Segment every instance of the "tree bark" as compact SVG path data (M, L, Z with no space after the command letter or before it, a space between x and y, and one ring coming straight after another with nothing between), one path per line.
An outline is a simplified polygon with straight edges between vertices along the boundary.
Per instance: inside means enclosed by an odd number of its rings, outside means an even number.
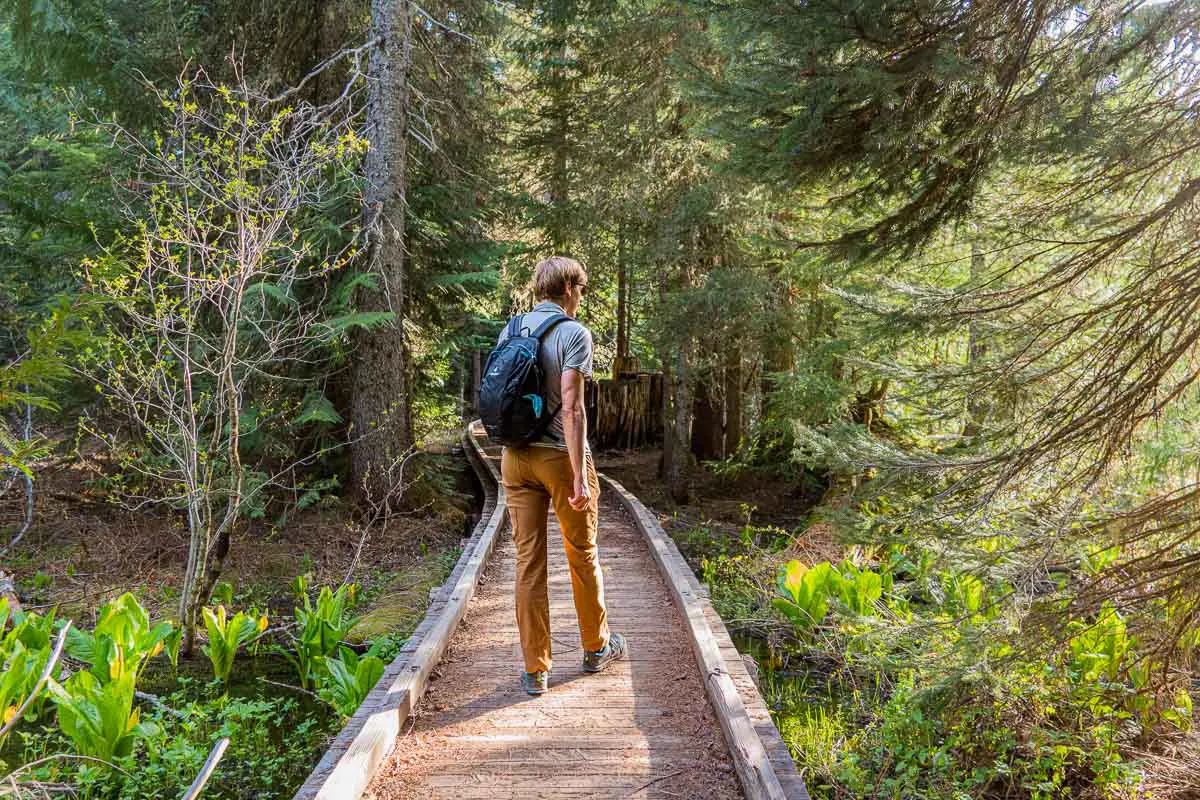
M728 351L724 372L724 423L722 457L731 458L737 451L740 445L745 425L744 418L744 384L741 348L734 342Z
M696 381L694 393L691 432L691 452L698 461L720 459L723 443L722 408L717 399L714 385L715 377Z
M623 218L618 221L617 242L617 275L618 279L617 318L617 364L624 364L629 355L628 326L628 290L625 243L625 225ZM618 373L613 377L619 377Z
M966 407L967 417L961 434L966 438L974 438L980 434L989 410L990 403L986 394L982 392L971 392L967 399ZM986 353L985 341L981 335L978 321L972 317L968 329L968 370L973 371L985 357ZM974 288L982 278L984 270L984 258L977 244L972 244L969 284Z
M18 596L16 590L15 582L11 576L2 570L0 570L0 598L8 600L8 606L10 611L21 611L22 607ZM0 630L0 635L4 631Z
M346 47L350 39L349 25L354 16L355 3L350 0L323 0L320 5L321 20L318 33L320 58L327 58ZM322 104L331 102L340 95L349 77L349 65L344 61L329 67L317 77L315 90L317 102Z
M370 146L366 159L365 211L368 224L370 270L377 276L377 286L361 291L359 305L361 311L388 311L394 314L392 322L358 335L353 387L352 434L354 441L352 459L353 486L360 498L384 504L392 493L391 469L412 445L410 361L404 329L406 277L405 223L407 183L407 148L409 105L409 69L412 45L412 9L408 0L372 0L372 38L381 42L372 52L369 65L370 85L367 110L367 136Z
M670 390L667 394L670 398L671 412L668 417L668 429L665 437L670 440L671 457L665 468L665 480L672 499L679 504L687 504L690 499L690 487L688 477L691 400L688 382L689 347L685 344L676 348Z

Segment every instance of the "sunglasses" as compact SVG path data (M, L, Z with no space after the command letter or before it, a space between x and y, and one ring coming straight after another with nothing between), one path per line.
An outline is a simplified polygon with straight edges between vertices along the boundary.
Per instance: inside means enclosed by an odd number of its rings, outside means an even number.
M589 283L575 283L574 285L581 288L581 296L587 296L589 289Z

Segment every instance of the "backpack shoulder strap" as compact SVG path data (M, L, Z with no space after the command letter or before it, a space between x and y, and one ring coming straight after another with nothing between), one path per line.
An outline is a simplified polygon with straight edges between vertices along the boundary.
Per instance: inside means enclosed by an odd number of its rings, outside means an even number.
M560 323L572 319L562 313L554 315L542 323L537 329L532 332L531 336L539 340L554 327Z
M515 338L520 335L521 323L523 319L523 315L518 315L511 318L507 327L508 338Z

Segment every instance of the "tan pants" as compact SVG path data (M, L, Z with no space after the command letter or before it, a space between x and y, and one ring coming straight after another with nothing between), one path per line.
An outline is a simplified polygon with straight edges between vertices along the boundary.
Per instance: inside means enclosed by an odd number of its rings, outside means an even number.
M602 575L598 560L597 540L599 484L591 457L586 458L587 478L592 498L584 511L578 511L570 506L569 499L573 493L573 477L568 454L565 450L535 446L519 449L505 448L502 461L502 474L516 551L516 613L526 672L549 671L552 664L549 603L547 577L547 528L549 507L552 503L562 531L582 643L586 650L599 650L605 646L609 636Z

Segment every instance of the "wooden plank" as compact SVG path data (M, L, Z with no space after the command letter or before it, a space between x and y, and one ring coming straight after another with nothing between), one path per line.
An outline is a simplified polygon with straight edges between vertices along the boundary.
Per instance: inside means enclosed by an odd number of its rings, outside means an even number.
M705 679L706 689L724 733L742 786L748 800L789 800L783 786L726 667L726 663L705 612L705 604L697 581L676 547L646 508L618 482L602 475L603 480L617 495L648 542L651 553L667 581L668 587L692 638L693 650Z
M652 743L645 735L582 734L548 734L534 727L522 732L518 731L500 734L449 735L444 737L448 746L452 747L457 744L490 744L498 746L542 748L561 748L591 750L639 750L677 746L691 746L693 742L692 736L656 734Z
M554 790L573 789L590 791L590 797L622 797L645 786L648 775L622 775L566 776L558 775L555 780ZM471 775L429 775L428 783L431 787L443 789L477 787L483 785L496 785L495 777L486 772L481 772ZM504 778L503 789L507 791L524 791L523 797L540 797L546 782L544 776L515 774ZM661 789L669 787L671 775L667 775L654 786Z
M464 449L487 494L486 510L490 506L490 513L482 517L445 586L409 643L392 663L305 782L295 794L292 800L358 800L383 761L391 753L402 727L425 690L432 672L448 645L454 631L462 619L507 517L504 493L495 464L485 453L473 433L473 424L463 435Z

